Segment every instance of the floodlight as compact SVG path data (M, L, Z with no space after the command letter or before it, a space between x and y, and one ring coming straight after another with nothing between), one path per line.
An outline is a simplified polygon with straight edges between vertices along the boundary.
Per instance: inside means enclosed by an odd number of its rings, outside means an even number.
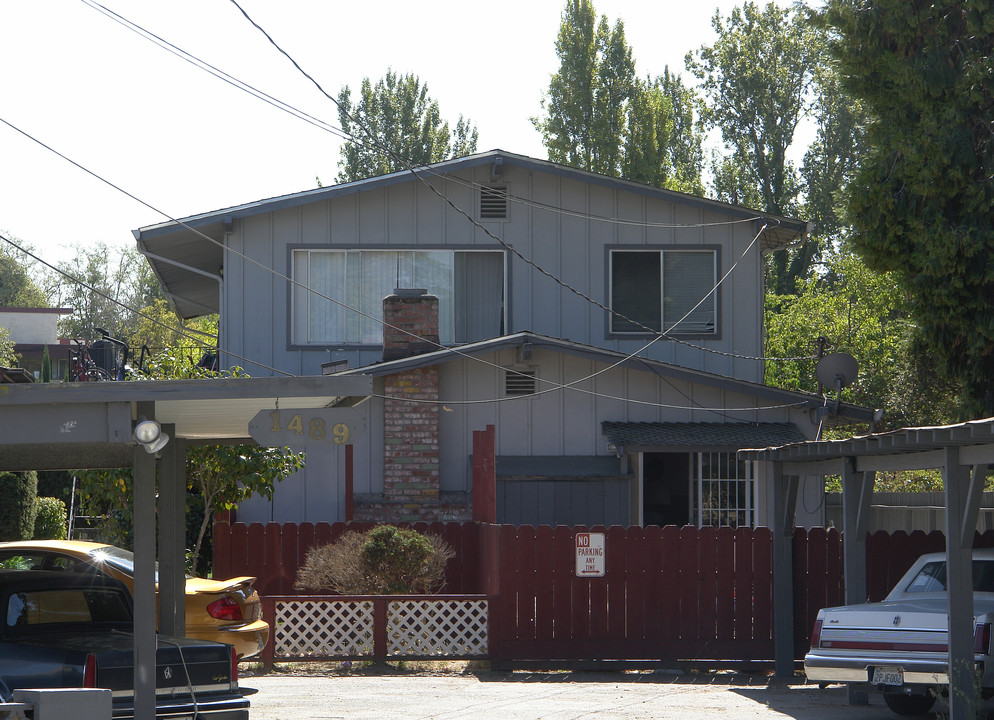
M143 420L138 422L134 429L134 438L149 454L153 454L159 451L169 442L170 438L167 434L162 432L160 424L153 420Z

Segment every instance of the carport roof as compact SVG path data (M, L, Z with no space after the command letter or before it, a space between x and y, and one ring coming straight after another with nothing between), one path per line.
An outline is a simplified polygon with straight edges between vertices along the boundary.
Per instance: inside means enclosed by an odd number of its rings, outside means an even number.
M745 456L753 459L808 464L823 462L828 466L827 472L838 472L830 468L848 458L855 458L858 471L935 468L943 465L942 453L948 448L958 447L962 464L967 465L994 463L994 417L951 425L914 427L838 440L809 441L760 447L739 451Z
M247 424L261 410L269 408L312 408L353 405L371 393L371 378L358 376L344 377L315 376L228 379L0 385L0 470L59 469L130 466L133 443L131 425L140 415L151 412L159 423L173 425L175 437L196 443L251 442Z

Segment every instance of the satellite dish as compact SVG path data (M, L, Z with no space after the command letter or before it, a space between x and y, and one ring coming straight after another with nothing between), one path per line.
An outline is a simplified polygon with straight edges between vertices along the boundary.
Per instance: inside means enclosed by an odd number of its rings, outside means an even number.
M852 355L840 352L827 355L819 360L816 369L817 379L824 385L834 387L839 390L853 383L857 379L859 366L857 361Z

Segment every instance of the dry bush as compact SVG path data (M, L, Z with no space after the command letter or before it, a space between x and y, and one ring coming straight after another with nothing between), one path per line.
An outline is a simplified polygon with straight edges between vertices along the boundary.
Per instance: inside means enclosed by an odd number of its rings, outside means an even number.
M456 555L453 550L442 538L432 534L423 535L412 530L400 530L393 526L385 525L374 528L366 533L347 532L334 543L309 550L303 566L299 569L295 587L301 591L324 592L332 591L344 594L419 594L439 592L444 585L446 563Z

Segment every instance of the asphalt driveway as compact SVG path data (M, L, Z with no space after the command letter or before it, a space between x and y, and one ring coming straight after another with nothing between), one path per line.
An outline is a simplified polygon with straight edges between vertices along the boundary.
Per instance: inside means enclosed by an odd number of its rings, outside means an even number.
M393 671L355 674L338 671L310 672L295 669L266 675L242 677L241 686L259 689L252 697L251 720L453 720L467 718L495 718L521 720L595 718L599 720L630 720L650 718L794 718L804 720L896 720L878 696L871 696L869 706L846 706L844 687L835 685L822 690L799 679L791 681L774 680L763 674L706 673L685 675L661 672L563 672L555 673L478 671L457 673L408 673ZM941 701L935 710L946 710Z

